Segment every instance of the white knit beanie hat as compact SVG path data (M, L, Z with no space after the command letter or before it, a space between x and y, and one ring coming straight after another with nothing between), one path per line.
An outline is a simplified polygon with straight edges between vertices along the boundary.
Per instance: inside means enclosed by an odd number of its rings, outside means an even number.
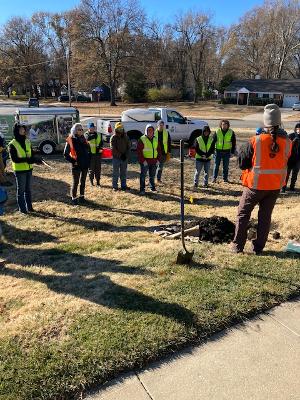
M281 125L281 112L277 104L269 104L264 107L264 126L267 127L272 127Z

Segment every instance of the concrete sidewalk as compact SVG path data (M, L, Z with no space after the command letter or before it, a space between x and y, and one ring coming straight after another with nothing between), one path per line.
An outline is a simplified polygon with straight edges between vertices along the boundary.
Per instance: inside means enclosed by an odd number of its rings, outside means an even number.
M226 400L300 400L300 298L297 301L286 303L271 310L267 313L215 336L208 342L198 347L189 349L159 363L153 364L141 372L124 375L105 387L99 392L89 396L87 400Z

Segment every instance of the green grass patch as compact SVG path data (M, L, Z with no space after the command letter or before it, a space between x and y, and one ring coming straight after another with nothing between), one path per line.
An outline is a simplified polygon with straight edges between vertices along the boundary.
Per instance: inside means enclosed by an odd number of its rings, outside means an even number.
M65 340L50 339L43 342L34 337L29 343L21 336L0 340L1 367L0 400L45 399L72 399L96 383L101 383L123 371L144 366L148 362L190 343L197 343L214 333L300 293L300 276L299 259L291 257L274 260L273 256L252 257L254 256L218 257L219 263L211 262L216 259L196 255L194 263L190 266L177 266L174 262L174 249L172 245L163 255L153 248L147 254L132 256L130 261L131 267L138 265L150 274L144 283L138 283L136 288L129 288L111 280L102 294L81 293L86 298L92 298L94 303L105 307L108 312L91 310L82 315L74 315L74 321L70 326ZM200 246L203 255L205 246ZM74 249L70 246L69 250L73 253Z

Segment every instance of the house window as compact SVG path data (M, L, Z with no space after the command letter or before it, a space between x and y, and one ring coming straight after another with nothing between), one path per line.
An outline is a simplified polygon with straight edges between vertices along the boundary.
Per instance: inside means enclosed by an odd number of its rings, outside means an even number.
M257 93L258 97L261 98L263 97L263 93L259 92L261 93Z
M269 98L269 93L263 93L263 98Z

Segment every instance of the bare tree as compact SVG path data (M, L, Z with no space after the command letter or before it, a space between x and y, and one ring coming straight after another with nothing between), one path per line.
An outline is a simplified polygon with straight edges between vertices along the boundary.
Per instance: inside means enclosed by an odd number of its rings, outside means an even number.
M213 39L214 34L212 26L210 22L210 18L207 14L189 12L185 15L177 17L177 19L174 28L182 45L182 49L185 53L189 61L194 83L194 102L197 102L199 95L202 91L202 87L204 82L203 76L210 46Z
M34 92L37 97L38 95L37 84L40 79L40 75L42 71L42 65L48 60L44 50L43 42L38 34L37 30L33 27L29 20L19 17L14 17L5 24L0 37L0 55L5 61L3 65L2 75L6 73L8 78L13 82L23 83L29 86L30 94L32 96Z
M111 105L116 105L115 99L116 87L123 66L129 62L130 58L139 56L133 52L136 36L142 31L144 15L144 13L135 0L117 0L113 1L105 0L82 0L78 11L79 37L85 43L93 43L98 57L100 57L106 82L110 88L111 96Z

